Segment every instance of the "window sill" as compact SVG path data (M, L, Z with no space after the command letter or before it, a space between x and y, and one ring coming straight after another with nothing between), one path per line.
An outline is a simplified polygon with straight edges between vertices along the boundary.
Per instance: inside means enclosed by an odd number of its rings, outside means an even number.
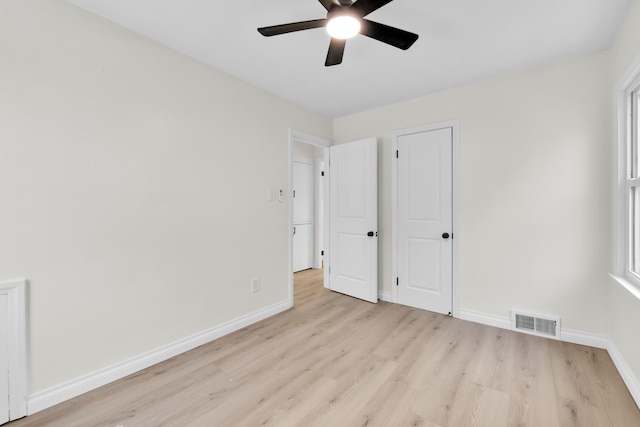
M640 289L633 283L627 279L623 277L610 273L609 276L613 279L622 287L626 290L634 297L640 302Z

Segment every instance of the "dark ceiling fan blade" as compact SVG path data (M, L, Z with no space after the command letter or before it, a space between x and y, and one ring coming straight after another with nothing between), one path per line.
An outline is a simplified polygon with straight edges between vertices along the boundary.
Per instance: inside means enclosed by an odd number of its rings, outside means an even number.
M361 26L360 34L367 36L400 49L406 50L412 46L419 36L417 34L375 22L363 18Z
M346 40L340 39L332 38L327 55L325 66L329 66L341 64L346 44Z
M338 0L319 0L319 1L328 12L332 7L339 6L340 6L340 1Z
M351 5L351 10L353 10L357 13L362 17L366 16L376 10L389 3L394 0L358 0Z
M271 36L304 30L318 28L326 26L328 21L325 17L325 19L321 19L285 24L266 27L258 28L258 31L264 36Z

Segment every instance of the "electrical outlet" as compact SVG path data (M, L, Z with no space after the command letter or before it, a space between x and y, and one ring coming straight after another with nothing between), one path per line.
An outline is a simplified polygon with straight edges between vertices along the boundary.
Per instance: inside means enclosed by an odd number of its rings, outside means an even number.
M260 278L258 277L256 277L251 279L251 293L255 293L260 291Z

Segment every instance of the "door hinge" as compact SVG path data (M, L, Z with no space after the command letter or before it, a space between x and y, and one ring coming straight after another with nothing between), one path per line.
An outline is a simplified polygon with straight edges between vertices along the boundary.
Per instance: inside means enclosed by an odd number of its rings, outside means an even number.
M324 256L324 250L321 251L321 256Z
M397 276L396 281L396 285L399 286L399 279Z
M297 191L293 190L293 198L297 197L296 196L296 192Z
M396 150L396 157L398 160L399 156L399 150Z
M325 172L323 171L321 171L321 176L324 177L325 176Z

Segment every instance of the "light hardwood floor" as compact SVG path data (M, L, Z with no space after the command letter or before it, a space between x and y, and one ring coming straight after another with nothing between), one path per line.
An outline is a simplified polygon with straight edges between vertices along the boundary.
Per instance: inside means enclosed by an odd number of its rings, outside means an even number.
M640 413L606 351L527 335L480 325L428 312L383 302L376 305L324 290L318 269L296 274L294 308L143 371L57 406L9 424L8 427L141 426L459 426L608 426L623 427L640 426Z

